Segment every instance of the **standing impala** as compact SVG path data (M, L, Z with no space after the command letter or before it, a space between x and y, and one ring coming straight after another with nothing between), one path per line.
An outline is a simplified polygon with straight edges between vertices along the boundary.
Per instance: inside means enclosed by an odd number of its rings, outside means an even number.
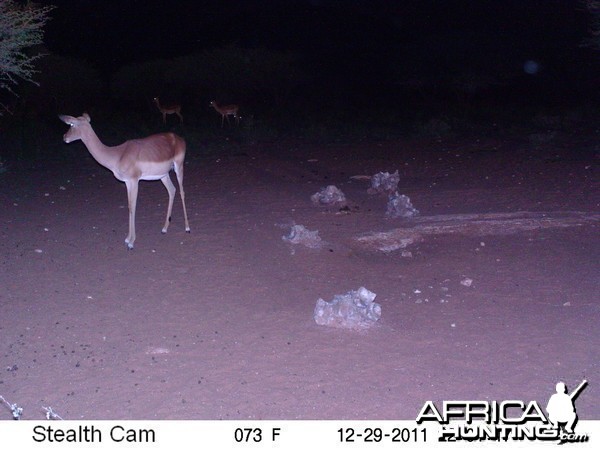
M225 118L230 125L229 116L233 116L236 121L236 125L239 125L240 118L238 114L239 106L234 104L232 105L219 106L215 101L211 101L210 106L214 108L222 117L222 126L223 128Z
M159 97L154 97L153 101L161 113L163 118L163 123L166 124L166 116L170 114L176 114L179 118L181 123L183 123L183 117L181 113L181 106L178 104L170 104L165 106L161 105Z
M126 184L128 197L129 217L129 233L125 241L129 249L133 248L136 237L135 228L135 219L139 180L161 180L168 192L169 198L167 214L162 233L166 233L171 219L171 215L176 189L170 177L169 172L174 169L178 181L183 208L186 232L190 232L184 194L183 183L184 162L186 149L185 141L180 137L172 133L165 133L153 135L142 139L129 140L115 147L106 146L99 139L90 124L90 117L86 112L79 118L60 114L60 119L71 127L63 138L66 144L80 139L97 162L112 171L115 177Z

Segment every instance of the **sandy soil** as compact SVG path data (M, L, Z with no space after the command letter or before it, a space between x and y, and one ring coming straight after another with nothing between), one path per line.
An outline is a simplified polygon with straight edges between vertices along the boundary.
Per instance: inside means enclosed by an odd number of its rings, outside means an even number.
M0 174L0 395L24 408L23 419L44 419L43 405L70 419L414 419L426 400L535 400L545 405L559 380L573 388L585 377L591 383L575 402L580 419L600 419L600 356L599 239L600 209L597 144L592 140L564 138L537 148L524 139L413 140L331 146L298 143L234 146L217 156L203 157L199 148L188 148L185 183L192 233L185 234L180 201L177 197L170 230L161 236L167 197L161 182L144 182L140 187L135 250L126 250L127 206L125 186L93 161L80 142L81 160L69 165L50 164ZM376 293L383 315L375 327L363 332L318 326L312 318L317 298L329 299L362 286ZM350 177L400 169L399 192L408 195L422 216L416 221L385 218L386 197L367 194L368 182ZM338 186L348 197L350 213L313 206L310 196L329 183ZM318 231L327 244L318 250L283 242L293 223ZM419 233L419 239L404 249L383 252L378 242L357 239L385 232L387 237L402 235L402 231ZM11 420L10 410L0 406L0 419Z

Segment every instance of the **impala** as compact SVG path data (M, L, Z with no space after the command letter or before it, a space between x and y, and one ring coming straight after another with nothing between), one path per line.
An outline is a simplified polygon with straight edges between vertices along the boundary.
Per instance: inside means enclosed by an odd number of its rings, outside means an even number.
M161 113L163 118L163 123L167 124L166 123L166 116L170 114L176 114L179 118L181 123L183 123L183 117L181 113L181 106L178 104L170 104L165 106L161 105L159 97L155 97L153 100L157 107Z
M210 104L211 108L212 107L221 115L222 119L222 126L223 128L225 118L230 125L229 116L233 116L236 121L236 125L239 125L240 116L238 115L239 107L238 105L230 105L220 106L213 100Z
M170 177L169 172L174 169L178 181L183 208L186 232L190 233L183 186L184 163L186 148L185 140L173 133L163 133L154 135L141 139L129 140L119 145L112 147L107 146L102 143L90 125L90 116L85 112L81 117L74 117L66 115L59 115L60 119L71 127L63 137L65 143L81 140L96 161L101 165L112 171L115 177L126 184L128 197L129 219L129 232L125 242L128 248L132 249L136 238L135 227L135 219L139 180L161 180L168 192L169 198L166 218L162 233L166 233L171 219L171 215L176 189Z

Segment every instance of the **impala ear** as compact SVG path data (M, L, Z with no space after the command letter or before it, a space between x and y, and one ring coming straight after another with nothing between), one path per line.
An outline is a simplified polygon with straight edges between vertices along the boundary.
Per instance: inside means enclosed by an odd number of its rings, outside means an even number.
M87 122L91 122L91 118L90 118L89 114L84 112L82 115L82 116Z
M60 115L58 116L60 120L69 125L73 125L75 118L71 116L65 115Z

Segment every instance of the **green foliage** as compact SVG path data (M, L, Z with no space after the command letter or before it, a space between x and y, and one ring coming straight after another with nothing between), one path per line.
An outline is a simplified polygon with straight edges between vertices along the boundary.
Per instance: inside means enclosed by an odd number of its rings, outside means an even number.
M47 21L49 12L54 8L51 6L39 7L29 3L22 5L12 0L0 0L0 89L12 91L13 87L17 84L19 79L33 82L33 76L35 72L34 63L41 55L28 53L25 50L42 43L43 33L43 27Z

